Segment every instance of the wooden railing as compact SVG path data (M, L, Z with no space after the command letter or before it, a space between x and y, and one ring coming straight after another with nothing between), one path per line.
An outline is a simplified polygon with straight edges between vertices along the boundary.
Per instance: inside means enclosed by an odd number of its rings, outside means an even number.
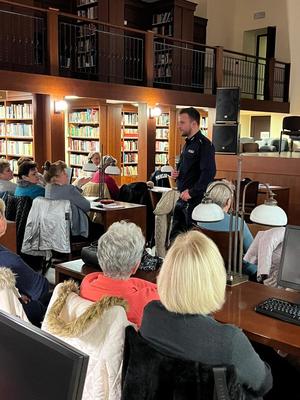
M217 87L224 87L240 86L242 97L263 100L288 101L290 65L273 59L266 59L217 47L212 47L193 42L155 34L151 31L144 31L113 25L66 13L53 9L45 9L23 5L5 0L0 0L0 68L12 70L63 76L108 82L160 87L172 89L214 94Z

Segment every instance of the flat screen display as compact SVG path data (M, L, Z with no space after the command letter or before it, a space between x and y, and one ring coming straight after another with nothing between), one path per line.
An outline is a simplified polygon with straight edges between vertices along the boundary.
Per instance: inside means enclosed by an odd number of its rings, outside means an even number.
M64 342L44 331L34 326L15 317L0 311L0 398L7 400L81 400L85 379L88 362L88 356Z
M295 226L289 225L286 227L282 250L282 252L278 277L278 285L282 286L282 287L294 289L300 291L300 226Z

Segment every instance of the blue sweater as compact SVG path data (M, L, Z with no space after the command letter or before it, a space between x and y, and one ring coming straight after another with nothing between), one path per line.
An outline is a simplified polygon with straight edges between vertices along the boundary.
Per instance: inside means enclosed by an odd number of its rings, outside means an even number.
M49 288L49 284L46 278L36 272L23 261L21 257L4 247L5 246L0 245L0 267L7 267L11 269L14 274L16 274L16 286L20 293L21 294L25 294L33 300L38 300L43 294L47 293Z
M230 215L224 212L224 219L220 221L216 222L208 223L201 223L200 226L208 230L217 231L229 232L230 222ZM243 250L245 255L253 240L253 237L246 222L244 222L243 233ZM249 275L256 273L257 269L257 265L244 261L244 272ZM235 228L235 222L236 220L234 215L232 223L232 232ZM238 228L240 228L241 220L239 216L238 221Z
M33 199L40 196L43 197L45 196L45 191L44 187L41 186L36 184L30 184L26 186L20 185L18 183L18 185L15 191L14 195L17 197L27 196Z

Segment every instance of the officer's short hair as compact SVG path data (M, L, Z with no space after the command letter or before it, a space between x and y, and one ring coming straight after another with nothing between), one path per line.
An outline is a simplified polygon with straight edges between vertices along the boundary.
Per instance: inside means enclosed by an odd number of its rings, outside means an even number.
M196 121L199 126L200 122L200 114L195 108L191 107L187 108L184 108L180 110L179 114L187 114L190 118L192 121Z

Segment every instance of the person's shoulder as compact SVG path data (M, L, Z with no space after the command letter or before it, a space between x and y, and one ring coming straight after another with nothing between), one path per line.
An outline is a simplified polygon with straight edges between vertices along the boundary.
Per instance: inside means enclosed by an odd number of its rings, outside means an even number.
M133 285L138 289L143 289L145 288L150 289L157 290L157 285L154 283L147 281L148 280L132 277L127 281L132 285Z
M23 261L20 256L3 246L1 244L0 247L0 264L4 263L5 262L10 262L18 263L23 262Z

